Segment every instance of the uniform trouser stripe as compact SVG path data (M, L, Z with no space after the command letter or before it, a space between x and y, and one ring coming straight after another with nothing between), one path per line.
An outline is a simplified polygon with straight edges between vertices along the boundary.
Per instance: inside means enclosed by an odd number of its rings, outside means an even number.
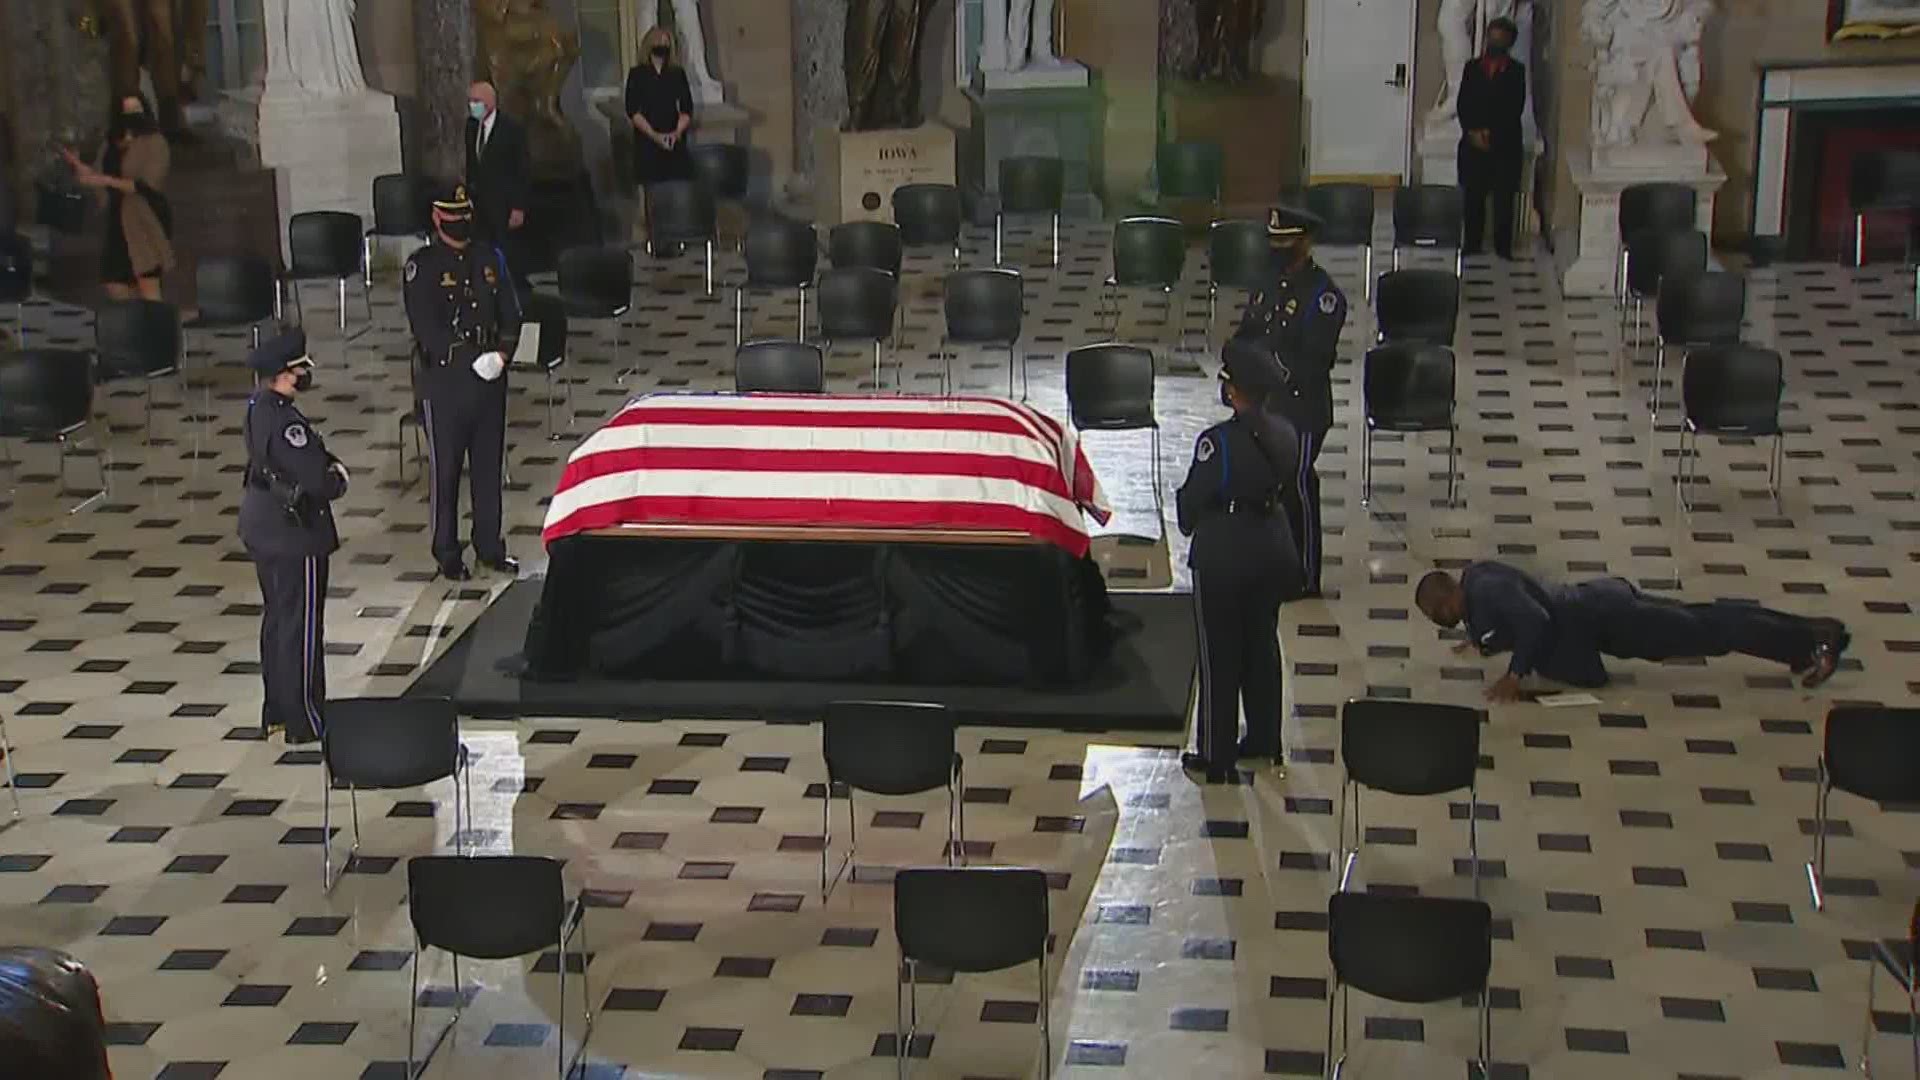
M1297 481L1302 511L1302 532L1304 543L1300 552L1307 582L1318 580L1321 542L1317 500L1313 498L1310 486L1314 469L1313 460L1314 438L1313 434L1301 433L1300 438L1299 469Z
M1214 760L1211 743L1213 679L1209 658L1210 654L1200 590L1196 587L1193 592L1193 605L1198 643L1199 681L1198 707L1196 716L1197 734L1197 754L1210 762Z
M315 666L324 662L324 643L320 642L320 605L326 601L320 590L317 571L318 561L314 556L304 559L304 602L302 685L302 701L307 720L315 736L324 736L324 725L319 707L315 700L314 683Z
M438 496L439 492L437 442L435 435L432 404L430 400L423 395L420 401L423 428L425 432L428 455L427 484L429 495L429 524L436 557L440 554L438 530L439 522Z

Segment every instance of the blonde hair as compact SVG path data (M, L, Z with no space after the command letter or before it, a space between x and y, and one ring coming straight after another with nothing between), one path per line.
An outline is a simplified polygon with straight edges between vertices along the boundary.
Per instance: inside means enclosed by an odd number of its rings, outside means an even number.
M665 45L669 51L666 67L674 67L677 62L677 46L674 35L664 24L656 24L642 38L640 44L641 61L646 64L651 58L652 50L659 45Z

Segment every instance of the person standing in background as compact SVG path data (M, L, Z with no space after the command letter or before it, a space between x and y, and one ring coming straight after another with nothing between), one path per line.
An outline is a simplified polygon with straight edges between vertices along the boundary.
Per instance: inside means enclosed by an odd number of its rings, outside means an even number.
M675 62L673 34L664 26L656 25L642 39L642 62L629 71L623 106L635 133L635 178L642 191L644 225L650 252L652 248L651 202L646 192L653 184L693 178L690 148L685 138L692 124L693 98L686 71Z
M101 264L102 282L110 298L160 300L162 276L175 262L171 239L172 214L164 192L170 167L170 148L145 100L135 94L122 98L112 119L98 167L88 165L70 148L62 149L62 156L73 171L76 182L99 192L106 206L107 225Z
M1458 153L1458 176L1464 202L1462 254L1478 255L1484 242L1488 199L1492 199L1493 249L1502 259L1513 259L1515 205L1525 148L1522 127L1528 89L1525 66L1508 55L1519 33L1515 24L1504 16L1488 22L1484 55L1468 63L1460 76L1458 115L1462 132Z
M532 292L525 267L526 259L520 237L526 223L532 185L530 152L525 129L519 122L499 111L496 90L488 81L473 82L469 92L469 119L466 125L466 187L473 204L477 232L487 247L498 249L510 270L513 286L523 298Z
M30 1080L111 1080L100 991L94 975L77 958L58 950L21 946L0 948L0 1062L5 1062L7 1076Z

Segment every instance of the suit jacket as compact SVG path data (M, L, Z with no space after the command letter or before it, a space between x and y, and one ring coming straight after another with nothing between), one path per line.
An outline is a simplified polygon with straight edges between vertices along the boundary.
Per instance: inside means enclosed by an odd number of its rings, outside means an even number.
M1471 131L1485 129L1491 132L1491 153L1518 157L1524 150L1521 123L1527 95L1525 64L1509 59L1498 74L1489 76L1484 65L1484 58L1476 58L1468 63L1463 72L1458 102L1458 114L1463 134Z
M465 133L466 182L478 222L497 237L504 235L511 210L527 211L531 186L531 164L525 128L504 112L496 112L492 131L481 154L475 145L480 131L480 122L469 118Z

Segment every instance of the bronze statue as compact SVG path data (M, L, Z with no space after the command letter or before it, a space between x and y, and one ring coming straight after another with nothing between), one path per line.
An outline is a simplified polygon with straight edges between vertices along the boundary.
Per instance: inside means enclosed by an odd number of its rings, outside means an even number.
M564 28L547 9L546 0L474 0L478 56L476 77L494 84L502 109L522 120L526 127L533 174L538 178L571 180L578 175L583 165L579 137L561 110L560 95L564 82L580 56L578 33Z
M152 77L160 123L167 131L179 131L182 125L181 103L198 100L205 75L205 29L208 17L207 0L90 0L93 16L109 40L111 84L114 100L140 93L142 68Z
M920 37L929 12L921 0L852 0L848 12L845 34L845 75L849 115L843 130L858 131L916 127L921 123L919 52Z
M1246 81L1252 74L1250 55L1253 42L1263 29L1266 0L1197 0L1195 7L1198 36L1198 53L1191 77L1197 81L1215 81L1233 84Z

